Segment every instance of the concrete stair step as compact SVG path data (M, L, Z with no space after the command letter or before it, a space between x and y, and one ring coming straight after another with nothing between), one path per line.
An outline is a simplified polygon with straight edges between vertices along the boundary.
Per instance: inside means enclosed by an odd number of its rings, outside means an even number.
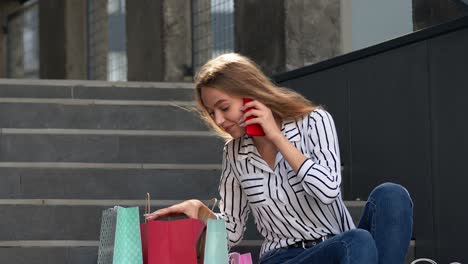
M48 205L54 200L45 200L44 205L11 204L0 204L0 214L4 216L0 221L1 226L12 226L16 228L7 228L0 230L0 237L4 240L0 242L0 251L8 252L8 254L0 254L0 263L36 263L31 258L37 257L49 261L45 263L76 263L74 262L64 262L63 256L74 256L69 261L81 260L77 263L94 263L97 255L97 248L99 237L100 217L103 210L113 205L112 201L106 201L111 205ZM249 219L247 230L242 244L232 249L239 252L251 252L256 260L260 251L261 237L257 232L253 220ZM143 200L133 201L122 201L124 206L140 205L140 213L143 214ZM363 203L346 202L350 210L358 210L363 208ZM414 258L414 241L413 240L408 253L406 264ZM173 201L158 201L159 206L154 206L153 210L158 209L162 205L166 206ZM11 252L18 252L22 257L16 256ZM31 224L30 218L39 220ZM81 200L81 204L87 201ZM64 203L73 201L61 201ZM1 256L6 257L4 261ZM107 202L101 201L102 204Z
M1 204L0 207L0 213L5 216L0 220L1 226L10 228L1 228L0 235L3 241L45 240L66 240L95 241L99 240L99 234L101 215L103 210L112 206L108 205L98 206L88 205L90 206L64 205L26 205L22 204L10 205Z
M207 199L218 196L217 188L219 181L220 169L209 168L205 169L118 169L91 169L69 168L0 168L1 181L0 190L0 199L117 199L121 200L134 199L144 199L146 192L150 192L155 200L183 200L193 198ZM220 167L220 165L213 165L213 167Z
M75 200L57 199L2 199L0 202L0 213L3 217L0 220L0 225L13 227L0 230L0 237L4 240L99 240L99 231L102 211L114 205L131 206L139 206L141 216L144 212L144 200L89 200L79 199ZM245 240L262 240L261 235L257 231L252 217L250 217L244 237ZM167 206L180 201L175 200L161 200L153 201L152 211ZM37 219L32 225L31 219ZM144 218L140 218L142 223ZM361 207L363 205L355 205Z
M178 136L169 135L155 136L138 135L134 136L71 134L34 134L20 134L29 132L25 131L11 134L3 133L0 138L0 162L78 162L101 163L132 163L207 164L220 164L224 142L220 138L211 135L197 136L186 135Z
M134 201L133 204L123 201L120 203L111 203L114 201L83 201L51 200L33 201L29 200L9 201L2 200L0 203L0 213L5 216L0 219L0 224L5 227L13 227L0 230L0 236L3 241L31 241L57 240L98 241L102 211L116 204L120 204L126 207L139 205L140 215L144 214L143 200L139 201ZM254 224L253 220L249 220L244 238L246 240L252 240L259 241L263 239L258 233ZM160 204L166 202L166 205L152 206L152 211L169 205L171 201L161 201ZM76 205L56 205L59 204L74 204ZM139 222L144 222L143 216ZM32 223L31 219L38 219ZM6 203L15 203L13 204L4 204ZM38 203L33 206L32 203ZM103 204L101 205L92 205L94 204Z
M189 105L178 106L168 101L161 101L159 105L119 105L117 101L115 106L111 104L101 105L84 103L82 104L46 103L23 103L19 102L3 103L0 100L0 128L16 128L20 129L45 128L88 129L123 130L170 130L193 131L206 131L207 127L201 120L196 112L189 110L195 106Z
M23 264L93 264L97 263L97 257L98 247L66 247L60 246L58 247L26 247L0 248L0 263Z
M94 81L56 80L28 80L2 79L0 82L0 98L52 98L75 99L119 100L160 100L189 101L193 100L193 83L158 83L136 82L116 82Z

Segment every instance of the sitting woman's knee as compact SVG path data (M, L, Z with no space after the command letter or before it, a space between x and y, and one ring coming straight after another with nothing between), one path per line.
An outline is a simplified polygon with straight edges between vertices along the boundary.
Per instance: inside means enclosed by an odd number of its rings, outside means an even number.
M374 189L370 195L370 199L377 201L383 200L403 202L408 201L412 208L413 204L409 193L407 189L404 187L398 184L392 183L383 183L378 186Z

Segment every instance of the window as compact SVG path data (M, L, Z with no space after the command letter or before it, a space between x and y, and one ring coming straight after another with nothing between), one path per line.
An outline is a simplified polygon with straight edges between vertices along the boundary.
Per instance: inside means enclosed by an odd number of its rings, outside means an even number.
M38 30L39 26L39 21L38 16L39 10L37 1L30 1L17 11L11 14L7 18L7 78L39 78L39 34Z
M192 23L193 53L192 51L194 69L197 71L207 60L224 53L232 52L234 49L234 0L193 0L192 5Z
M468 0L451 0L447 1L433 0L394 0L390 1L378 0L341 0L341 24L342 32L343 52L349 52L374 45L429 27L444 23L462 16L468 15Z
M89 79L96 80L123 81L127 81L127 61L126 46L125 7L125 0L88 0L88 73Z

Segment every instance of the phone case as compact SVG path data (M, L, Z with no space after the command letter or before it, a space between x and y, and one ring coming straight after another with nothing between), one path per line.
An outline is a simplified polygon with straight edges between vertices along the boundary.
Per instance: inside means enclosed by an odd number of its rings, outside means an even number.
M251 124L246 126L246 134L250 136L265 136L265 134L262 127L258 124ZM243 98L243 104L245 104L253 100L254 99L248 98ZM255 116L251 115L253 116L249 116L245 119L248 120L254 118ZM247 112L253 108L251 107L244 110L244 113Z

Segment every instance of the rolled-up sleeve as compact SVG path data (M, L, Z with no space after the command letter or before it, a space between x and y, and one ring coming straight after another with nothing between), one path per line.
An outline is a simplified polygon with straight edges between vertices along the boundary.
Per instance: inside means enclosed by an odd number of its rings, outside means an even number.
M307 128L303 135L307 137L306 139L310 154L314 159L310 158L305 160L299 169L297 174L306 193L316 198L325 204L330 204L340 195L341 174L340 169L341 165L340 160L338 142L334 121L329 113L323 110L315 110L308 116L308 120L304 120L307 124Z
M229 247L236 245L242 240L244 232L245 232L247 219L250 211L250 207L236 175L235 169L231 165L229 154L232 151L228 151L231 145L227 144L224 149L222 172L219 188L219 192L221 198L219 206L222 216L226 223L226 227L228 236Z

